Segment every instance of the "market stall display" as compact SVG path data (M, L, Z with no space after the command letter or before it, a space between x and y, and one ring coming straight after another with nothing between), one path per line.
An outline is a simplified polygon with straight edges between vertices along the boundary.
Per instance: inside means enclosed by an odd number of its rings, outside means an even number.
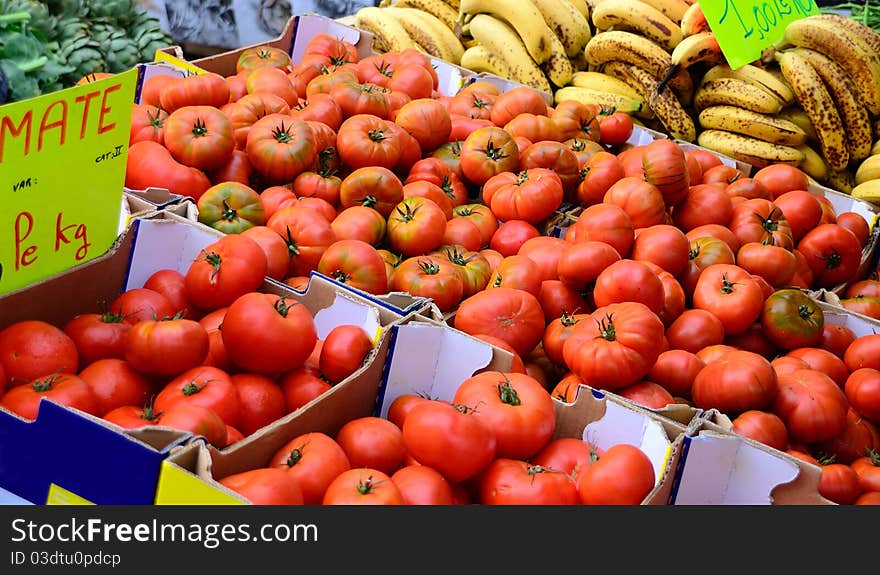
M171 427L182 450L156 443L145 461L157 505L178 502L285 504L855 504L874 499L880 442L880 374L876 350L880 318L878 205L862 185L874 181L876 74L868 26L830 14L796 19L763 61L730 66L695 4L538 1L515 14L492 2L400 0L352 13L353 27L315 16L295 16L277 39L187 63L171 47L136 63L139 75L126 156L126 196L162 189L187 209L141 211L107 256L0 298L11 314L0 319L0 431L43 419L46 400L79 418L72 426L124 435ZM506 38L523 46L512 75L463 63ZM84 300L40 308L26 302L101 272ZM43 503L59 496L45 476L38 487L17 493ZM665 36L650 26L653 10L676 24ZM836 50L855 58L844 65Z

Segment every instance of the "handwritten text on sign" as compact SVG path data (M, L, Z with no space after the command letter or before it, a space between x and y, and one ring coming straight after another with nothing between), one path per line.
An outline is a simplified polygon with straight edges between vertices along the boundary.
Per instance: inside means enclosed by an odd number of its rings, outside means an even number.
M716 36L727 61L732 68L736 68L759 59L763 50L781 39L788 24L793 21L820 12L814 0L701 0L701 5L710 27Z
M98 81L0 107L0 294L26 286L102 254L111 246L117 236L126 165L132 106L138 71L134 69Z

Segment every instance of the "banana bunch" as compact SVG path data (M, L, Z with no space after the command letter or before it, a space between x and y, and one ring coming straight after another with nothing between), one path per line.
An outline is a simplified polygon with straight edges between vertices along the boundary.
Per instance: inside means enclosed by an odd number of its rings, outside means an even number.
M361 8L354 14L354 26L372 33L374 37L374 50L381 53L409 49L415 49L435 57L458 64L465 50L455 32L458 15L458 2L454 0L384 0L377 6L369 6Z
M592 36L589 18L591 9L585 0L460 0L458 10L458 35L466 49L457 64L477 72L488 72L549 93L555 89L569 85L574 74L586 68L583 50Z
M840 15L823 13L796 20L787 26L783 38L770 50L768 58L774 59L795 97L795 102L812 127L807 132L808 140L825 164L825 179L810 175L829 186L867 201L880 202L880 158L872 159L877 153L877 136L873 127L880 115L880 35L860 22Z

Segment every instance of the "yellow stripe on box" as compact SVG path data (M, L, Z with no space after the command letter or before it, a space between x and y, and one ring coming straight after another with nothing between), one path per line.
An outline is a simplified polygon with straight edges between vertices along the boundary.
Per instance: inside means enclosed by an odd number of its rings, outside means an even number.
M94 503L72 492L53 483L50 485L46 503L48 505L94 505Z
M205 74L206 70L198 67L184 60L177 58L159 50L157 50L154 56L154 62L166 62L182 70L188 71L197 74Z
M163 461L159 477L155 501L155 505L242 505L243 502L207 483L198 477L167 461Z

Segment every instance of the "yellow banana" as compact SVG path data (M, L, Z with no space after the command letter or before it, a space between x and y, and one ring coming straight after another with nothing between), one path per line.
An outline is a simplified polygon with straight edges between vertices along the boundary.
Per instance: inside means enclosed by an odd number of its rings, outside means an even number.
M456 22L458 18L458 11L442 0L394 0L392 6L417 9L430 14L442 21L447 28L454 30Z
M670 55L660 46L646 37L630 32L622 30L611 30L596 33L588 43L584 51L586 58L592 69L598 69L607 62L615 60L626 62L647 70L654 78L659 80L666 72L670 65ZM669 78L668 85L687 103L693 94L693 81L690 75L685 71L680 71Z
M872 124L874 136L880 138L880 118L876 118Z
M515 29L505 22L491 15L483 13L476 13L470 22L470 31L472 36L490 52L498 56L508 64L511 75L507 78L545 92L551 93L551 86L546 76L530 55L522 39Z
M853 85L843 68L820 52L807 48L795 48L793 51L803 57L816 71L823 81L834 101L844 128L850 160L861 160L869 155L872 144L872 130L867 109L859 102Z
M809 117L817 133L822 153L831 168L835 170L844 170L849 162L849 154L843 124L832 97L819 75L807 60L791 49L774 53L776 58L787 81L792 88L800 105Z
M645 100L641 98L631 98L617 93L573 86L567 86L557 90L554 94L554 102L558 104L563 101L572 100L587 104L593 104L605 109L613 109L630 114L640 114L648 108Z
M615 30L627 30L635 32L650 39L668 51L672 51L682 39L681 30L677 23L649 4L640 0L603 0L591 13L591 20L597 30L610 30L613 26Z
M797 166L809 176L820 182L825 182L829 177L831 170L827 163L819 152L807 144L801 144L796 148L803 153L804 157L802 161Z
M785 29L783 38L780 42L781 46L791 45L799 47L811 48L824 54L842 66L855 84L861 102L874 115L880 114L880 57L867 51L863 42L857 41L852 33L848 33L836 23L823 19L808 17L790 22Z
M565 52L563 44L556 34L551 34L551 45L552 49L550 58L545 62L541 64L541 68L552 84L558 87L566 86L571 80L574 71L572 67L571 62Z
M821 13L813 16L815 19L828 21L842 29L847 31L861 39L864 44L875 54L880 55L880 35L872 28L853 18L846 17L836 13Z
M587 22L591 21L590 20L590 8L585 0L565 0L568 2L584 17Z
M640 67L623 61L613 60L605 64L603 71L625 82L643 95L650 109L668 133L674 138L690 142L694 141L696 134L696 127L693 119L687 112L681 102L670 89L658 92L659 81L647 71Z
M593 71L581 71L573 74L570 84L579 87L595 89L608 92L613 92L634 98L642 98L642 95L628 84L617 78L606 73Z
M777 117L790 121L798 125L807 135L807 142L815 144L818 144L819 140L815 130L809 117L799 105L791 105L785 107L776 114Z
M715 105L703 109L697 117L701 128L723 130L750 136L777 144L796 147L806 142L806 133L795 124L789 121L770 115L758 113L738 107L725 105Z
M680 23L680 27L684 38L692 35L709 30L709 25L701 6L698 2L693 2L687 9L682 16Z
M725 61L724 56L718 43L717 36L711 31L705 31L691 35L684 39L672 50L671 57L671 65L683 68L687 68L699 62L704 62L717 63Z
M590 64L587 62L585 54L581 51L574 58L570 58L570 60L572 67L575 72L588 70Z
M680 24L685 13L690 8L690 4L684 0L641 0L662 13L671 20L677 24Z
M541 13L547 26L554 32L564 48L564 56L573 57L583 50L591 35L589 24L585 17L567 0L531 0ZM555 52L558 48L552 47L551 50Z
M850 194L856 186L853 173L848 169L837 171L831 170L825 182L825 185L842 193Z
M459 10L460 6L460 1L458 0L442 0L447 4L451 7L451 8L457 12Z
M385 11L385 9L372 6L360 8L355 14L355 27L372 33L380 51L385 52L401 51L418 47L406 31L402 24Z
M486 49L482 44L477 44L464 51L460 61L461 66L475 72L486 72L504 78L511 78L512 74L509 67L504 59Z
M876 140L873 145L871 150L870 155L880 154L880 139Z
M867 157L860 163L855 173L855 183L860 184L873 179L880 179L880 154L876 154Z
M702 80L707 81L724 77L738 78L754 84L774 94L787 105L793 103L795 99L793 92L783 78L778 77L770 70L751 64L746 64L733 70L724 62L713 66L704 73Z
M455 63L459 62L464 51L464 47L452 31L442 22L430 13L412 8L403 8L395 6L390 6L383 9L399 21L410 37L423 47L431 55L444 60Z
M545 22L542 14L531 0L461 0L460 10L461 14L487 14L505 22L516 32L527 51L536 64L542 64L550 57L552 32ZM473 35L473 20L471 20L471 35Z
M764 167L772 163L785 163L795 165L799 164L803 159L803 153L795 147L783 146L748 136L719 130L703 130L697 137L698 145L750 164L754 167L759 168Z
M880 180L870 180L861 184L857 184L851 189L850 194L853 197L857 199L869 202L876 205L880 205Z
M735 106L763 114L775 114L783 108L783 102L777 96L758 86L737 78L718 78L713 80L702 82L695 92L694 99L694 107L699 111L710 106L719 104Z

